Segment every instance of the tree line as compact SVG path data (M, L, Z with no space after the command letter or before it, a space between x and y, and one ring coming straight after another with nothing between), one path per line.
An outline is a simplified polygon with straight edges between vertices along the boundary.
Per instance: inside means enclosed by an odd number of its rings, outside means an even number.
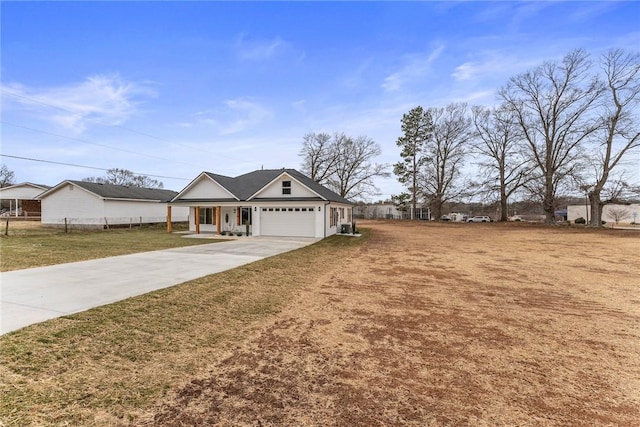
M629 154L640 147L640 54L612 48L594 63L586 51L577 48L558 61L547 61L525 72L512 77L497 91L498 105L490 108L455 102L443 107L414 107L401 118L401 136L397 139L401 160L393 165L393 173L408 191L391 197L398 206L411 206L412 216L418 205L430 207L433 217L440 219L444 203L478 196L500 201L502 222L507 220L509 200L515 195L538 200L544 211L547 224L554 222L559 197L579 190L590 200L590 225L600 227L603 206L640 190L627 182L623 166L629 159ZM389 176L387 165L375 163L373 159L380 154L380 146L367 136L351 137L344 134L310 133L305 136L300 154L303 159L302 169L313 179L331 188L343 197L355 199L377 194L373 179ZM463 176L463 166L470 161L478 168L475 176Z

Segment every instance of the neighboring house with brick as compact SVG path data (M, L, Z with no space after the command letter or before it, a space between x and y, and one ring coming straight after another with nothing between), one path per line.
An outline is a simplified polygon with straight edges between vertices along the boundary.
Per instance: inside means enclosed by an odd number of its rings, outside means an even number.
M40 216L41 212L40 202L37 197L42 193L50 188L49 186L26 182L0 188L0 206L4 214L18 217L19 216L36 217Z

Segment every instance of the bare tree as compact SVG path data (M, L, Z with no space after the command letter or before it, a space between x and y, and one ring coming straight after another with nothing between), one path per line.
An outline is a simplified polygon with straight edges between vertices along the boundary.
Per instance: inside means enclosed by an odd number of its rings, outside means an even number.
M437 221L441 218L443 204L448 201L461 196L465 193L466 189L460 182L461 172L468 145L472 137L471 128L471 120L466 113L467 107L466 103L452 103L443 108L429 108L433 122L433 137L425 143L424 148L425 161L421 177L421 188L426 199L430 201L432 212Z
M327 186L343 197L351 199L360 198L373 195L378 191L374 183L375 177L388 177L387 165L374 163L373 159L381 154L380 145L367 136L359 136L354 138L343 133L336 132L333 136L325 133L318 134L312 133L305 135L300 155L303 159L302 170L315 181Z
M503 105L491 110L483 107L476 107L472 108L473 116L473 123L475 128L473 150L482 157L478 163L485 179L477 184L478 186L493 194L498 191L501 210L500 221L508 221L508 201L511 196L534 178L533 171L534 167L529 157L524 154L522 130L518 123L517 115L507 106Z
M145 175L137 175L131 171L125 169L113 168L107 171L104 177L88 177L83 179L83 181L107 184L146 188L155 188L159 189L163 188L163 183L154 179L152 179Z
M0 167L0 188L9 186L14 184L15 182L15 176L14 172L9 169L6 165L2 164Z
M411 219L415 219L415 215L419 190L419 184L418 180L420 172L426 160L423 149L426 142L432 139L433 123L430 111L418 106L402 116L401 127L403 134L397 141L397 145L402 148L401 152L401 156L403 160L395 164L393 169L394 173L398 178L398 181L406 185L411 193Z
M387 165L372 162L375 158L381 154L381 149L378 143L366 136L350 137L343 134L337 134L335 138L335 148L337 152L337 159L334 172L326 179L328 186L341 196L350 199L372 196L379 192L374 183L374 179L380 177L388 177Z
M628 209L624 207L620 206L621 207L615 206L611 206L608 210L608 216L609 216L614 219L615 223L616 224L617 224L622 220L629 217L630 213Z
M600 227L603 208L605 204L615 201L618 185L614 185L614 190L609 189L613 193L608 200L602 200L602 195L610 181L612 171L623 162L624 158L632 151L640 147L640 118L637 107L640 102L640 53L626 53L620 49L612 49L602 57L602 67L604 71L606 87L603 109L600 116L601 130L597 135L599 144L591 157L594 168L595 182L588 193L591 213L590 226Z
M529 154L536 165L542 178L542 203L547 223L553 223L557 191L562 182L576 172L581 163L577 161L584 141L598 129L598 123L588 117L602 91L602 83L588 73L591 65L587 53L582 50L575 50L566 55L560 62L546 62L532 70L511 78L508 84L499 91L500 97L516 115L529 149Z
M335 171L335 167L338 159L338 151L335 146L335 141L329 133L308 133L303 138L303 146L299 155L303 157L302 172L304 173L316 182L325 183L328 177Z

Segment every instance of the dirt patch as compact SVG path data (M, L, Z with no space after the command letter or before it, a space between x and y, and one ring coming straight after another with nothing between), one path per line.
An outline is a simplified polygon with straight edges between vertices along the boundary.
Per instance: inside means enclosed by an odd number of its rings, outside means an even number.
M361 225L373 228L372 238L347 259L337 260L320 280L309 284L292 305L283 311L256 336L237 347L229 357L211 366L209 375L193 379L147 413L144 424L168 426L209 425L427 426L432 425L638 425L640 418L640 313L638 248L640 235L590 232L522 226L411 223L407 222L373 222Z

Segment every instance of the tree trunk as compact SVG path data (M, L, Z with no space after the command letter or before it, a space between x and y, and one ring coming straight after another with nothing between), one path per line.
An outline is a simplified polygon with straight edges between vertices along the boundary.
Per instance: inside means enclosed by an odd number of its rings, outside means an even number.
M431 203L432 208L432 212L435 219L435 221L441 221L442 211L442 203L441 199L437 198L434 198Z
M590 204L590 216L589 227L602 227L602 214L604 203L602 203L600 196L600 190L595 189L589 192L588 196Z
M504 182L504 174L502 170L500 174L501 175L500 192L501 197L500 198L500 203L501 213L499 221L504 222L508 221L508 197L506 193L506 186Z
M504 222L508 221L508 201L506 196L505 196L501 198L501 211L500 222Z
M553 188L553 183L552 176L547 176L545 184L545 192L543 200L543 209L545 213L545 224L549 225L554 224L554 214L555 204Z

